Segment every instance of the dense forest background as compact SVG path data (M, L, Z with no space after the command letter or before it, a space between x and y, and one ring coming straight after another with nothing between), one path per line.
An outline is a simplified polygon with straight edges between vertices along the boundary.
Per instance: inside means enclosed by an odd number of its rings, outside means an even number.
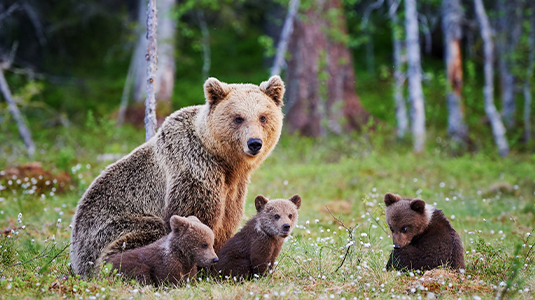
M504 1L482 1L484 12L490 21L493 72L490 81L495 84L490 101L500 113L497 120L486 113L484 92L486 55L481 23L477 18L475 1L388 1L348 0L311 1L300 1L297 15L291 19L294 30L288 38L282 72L288 88L286 99L286 132L312 136L344 135L363 126L386 129L402 140L414 140L414 152L423 151L425 137L430 140L440 137L450 145L454 154L478 151L497 152L491 137L498 139L494 122L505 123L507 149L499 148L501 154L506 155L509 147L514 151L533 151L532 135L529 124L534 114L531 108L533 54L533 3L527 0ZM126 123L143 128L146 70L145 55L146 1L83 0L31 1L6 0L0 3L0 53L3 63L2 69L16 104L36 139L54 139L59 127L75 127L85 124L89 116L98 122L122 119L121 103L129 105L125 112ZM156 83L159 120L180 107L204 103L202 84L209 75L226 82L261 82L269 77L290 3L286 1L168 1L158 1L159 68ZM1 152L12 153L22 141L6 102L2 100L0 130ZM410 33L410 20L415 18L416 35ZM419 83L424 94L412 94ZM409 3L415 4L416 11L406 12ZM448 51L453 51L458 55L448 59ZM414 53L420 57L410 60Z

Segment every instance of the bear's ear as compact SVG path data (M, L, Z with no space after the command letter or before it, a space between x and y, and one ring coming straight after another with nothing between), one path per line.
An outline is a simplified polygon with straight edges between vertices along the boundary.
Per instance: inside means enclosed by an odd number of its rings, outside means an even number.
M262 195L257 195L255 199L255 205L257 212L260 212L267 203L269 200Z
M190 222L188 219L188 218L177 216L176 215L171 217L170 222L171 227L172 231L178 232L182 233L189 228L190 224Z
M197 222L202 223L197 217L192 215L193 216L188 216L187 219L191 222Z
M285 88L284 83L278 75L274 75L267 81L262 82L259 87L265 94L273 100L278 107L283 107L283 97L285 92Z
M425 210L425 205L426 205L424 201L420 199L415 199L411 201L410 204L411 209L421 214L423 214Z
M394 194L390 193L386 193L384 197L384 201L387 207L397 202L401 199L399 195Z
M301 205L301 197L299 195L295 195L293 196L288 200L292 202L296 205L297 209L299 209Z
M204 84L204 89L205 97L210 106L213 106L217 104L222 100L226 98L230 91L228 84L221 82L215 78L211 77L212 78L208 78Z

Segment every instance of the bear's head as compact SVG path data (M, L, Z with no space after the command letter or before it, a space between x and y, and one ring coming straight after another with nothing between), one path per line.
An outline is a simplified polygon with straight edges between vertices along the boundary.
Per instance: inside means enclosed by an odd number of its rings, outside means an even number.
M174 253L180 253L185 256L188 260L192 260L197 265L203 267L216 263L218 259L213 247L214 243L214 235L211 229L194 216L190 216L186 218L174 215L170 220L172 232L169 234L167 248Z
M431 219L435 207L426 204L422 199L401 198L398 194L387 193L384 198L384 200L386 207L386 221L389 226L392 233L393 241L393 245L396 250L409 244L415 236L421 234L427 227Z
M267 235L276 237L285 238L290 234L297 223L298 217L298 210L301 205L301 198L299 195L295 195L288 199L278 199L270 200L259 194L255 199L255 206L257 210L257 222L255 226L256 231L264 231Z
M251 84L226 84L214 78L207 79L204 85L204 91L207 103L199 113L196 125L201 134L204 145L214 154L233 164L244 161L252 165L256 166L263 161L276 145L281 134L283 118L282 108L285 89L284 84L279 76L273 76L267 81L263 82L258 86Z

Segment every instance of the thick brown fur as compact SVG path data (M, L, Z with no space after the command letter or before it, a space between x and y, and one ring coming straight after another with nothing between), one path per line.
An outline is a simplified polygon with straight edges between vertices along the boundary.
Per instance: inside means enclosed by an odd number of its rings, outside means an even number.
M443 266L455 269L465 269L462 243L459 236L441 210L437 210L433 206L427 205L422 199L402 198L396 194L387 193L384 198L386 206L386 221L392 232L394 248L387 264L387 269L428 270Z
M211 229L207 226L201 223L196 217L192 216L186 218L177 216L173 216L170 220L171 228L171 233L153 243L143 247L130 250L112 255L107 259L106 263L112 263L114 269L116 269L126 277L135 279L142 284L150 284L159 285L164 283L175 284L179 283L182 279L188 276L194 276L197 271L197 266L201 267L205 267L217 262L217 257L213 249L214 235Z
M217 276L222 276L223 279L234 277L242 279L248 279L255 275L262 276L275 265L274 263L281 250L285 238L290 234L297 223L298 217L298 210L301 205L301 199L299 195L295 195L289 199L278 199L270 200L259 194L255 199L255 205L258 213L251 219L246 224L241 231L231 238L227 242L219 252L219 261L215 266Z
M259 86L248 84L227 84L210 77L205 84L206 105L186 107L170 115L154 137L117 162L109 166L94 181L79 202L74 218L71 239L71 260L74 271L84 277L91 276L99 263L115 253L121 252L123 243L130 249L152 243L170 232L169 218L174 215L188 216L195 215L214 232L216 253L237 229L244 212L245 197L252 172L257 169L277 144L281 132L283 115L281 110L284 87L281 77L275 76ZM262 140L262 148L254 153L247 147L251 139Z

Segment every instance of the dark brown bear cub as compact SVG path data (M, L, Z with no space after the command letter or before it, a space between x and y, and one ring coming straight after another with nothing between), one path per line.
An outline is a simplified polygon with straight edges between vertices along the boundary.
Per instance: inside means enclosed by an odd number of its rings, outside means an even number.
M387 269L428 270L443 266L455 269L464 269L463 247L459 236L441 210L437 210L420 199L402 198L398 195L387 193L384 198L386 206L386 221L392 233L394 249L387 264Z
M166 236L149 245L142 247L115 254L108 258L107 263L112 263L114 269L118 269L122 273L129 278L134 278L142 284L151 284L159 285L163 283L176 284L185 277L194 275L197 271L197 266L208 266L218 261L218 258L215 253L213 248L214 242L214 235L211 229L207 226L199 221L195 216L186 217L172 216L170 222L172 231Z
M242 279L249 279L255 275L262 276L275 265L274 263L281 250L285 238L290 234L297 223L298 215L298 210L301 205L301 196L295 195L288 199L278 199L270 200L259 194L255 199L255 206L257 210L257 214L246 223L242 230L226 242L218 254L220 260L215 266L216 272L224 278L236 277Z

